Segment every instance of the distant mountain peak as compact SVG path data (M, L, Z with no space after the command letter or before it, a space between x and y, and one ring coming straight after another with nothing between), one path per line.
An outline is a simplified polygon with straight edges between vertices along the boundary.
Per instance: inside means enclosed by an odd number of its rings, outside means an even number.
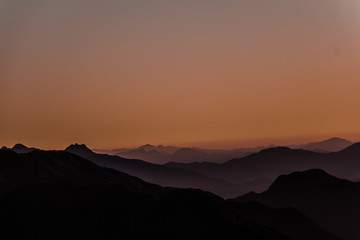
M20 143L18 143L16 144L10 149L17 153L26 153L36 150L35 148L30 148Z
M268 151L291 151L293 150L288 147L283 146L279 146L277 147L273 147L267 148L263 150L261 150L261 152Z
M337 188L348 184L352 184L352 182L347 180L335 177L320 169L313 169L301 172L296 172L286 175L282 175L277 178L269 188L267 191L268 193L277 192L305 192L320 191L333 190Z
M81 144L75 143L76 144L72 144L67 148L78 148L81 149L79 148L85 149L89 149L85 144Z
M350 141L342 138L337 137L333 137L329 139L328 139L318 142L314 142L306 144L300 145L298 145L294 148L299 148L307 150L322 152L335 152L340 151L354 144Z
M148 144L146 144L141 146L139 147L156 147L154 145Z
M333 137L327 140L324 141L348 141L348 140L341 138L337 137Z
M18 143L14 145L13 148L29 148L24 145L20 143Z
M337 137L333 137L331 138L314 144L338 144L344 146L348 146L352 144L352 142L348 140L341 138Z
M85 144L81 144L75 143L76 144L72 144L65 149L65 151L79 155L79 154L83 155L84 154L92 154L93 152L92 150L88 148Z
M137 148L137 150L142 149L146 151L150 151L156 148L154 145L148 144L144 144L146 145L143 145Z

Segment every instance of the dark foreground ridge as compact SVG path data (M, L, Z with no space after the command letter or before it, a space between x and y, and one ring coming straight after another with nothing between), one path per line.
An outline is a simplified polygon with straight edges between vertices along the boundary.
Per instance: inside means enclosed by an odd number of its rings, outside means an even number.
M83 158L64 151L44 151L36 150L23 154L18 154L10 150L0 150L0 239L133 239L142 237L148 239L202 239L207 238L230 239L272 239L276 240L287 239L338 239L328 233L295 209L273 209L257 203L246 203L228 202L213 194L193 189L164 188L111 169L100 167Z
M356 240L360 239L359 225L360 221L360 184L343 179L337 178L328 174L322 170L315 169L302 172L297 172L278 177L268 190L260 194L250 193L235 199L233 201L244 202L255 201L273 207L281 208L288 207L293 207L304 213L327 230L345 240Z

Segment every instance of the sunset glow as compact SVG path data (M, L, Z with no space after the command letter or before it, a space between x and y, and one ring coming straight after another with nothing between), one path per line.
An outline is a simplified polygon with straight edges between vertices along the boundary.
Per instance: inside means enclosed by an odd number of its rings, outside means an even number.
M11 146L18 142L44 148L62 148L73 142L86 143L95 149L146 144L176 144L217 148L296 143L323 139L334 136L343 137L356 141L360 139L360 40L360 7L357 1L324 0L314 1L265 0L257 1L199 1L94 1L78 0L72 1L2 0L0 6L0 145Z

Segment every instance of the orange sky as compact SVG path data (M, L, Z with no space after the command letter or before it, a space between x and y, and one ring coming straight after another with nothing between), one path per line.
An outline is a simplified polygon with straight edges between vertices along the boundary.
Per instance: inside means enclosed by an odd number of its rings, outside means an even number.
M0 4L0 145L10 146L18 142L44 148L63 148L73 142L85 143L95 148L107 148L145 144L175 144L225 148L264 144L282 144L303 142L338 136L360 141L360 43L360 5L357 0L342 1L338 0L300 1L279 0L243 1L159 1L71 0L57 1L31 0L4 0Z

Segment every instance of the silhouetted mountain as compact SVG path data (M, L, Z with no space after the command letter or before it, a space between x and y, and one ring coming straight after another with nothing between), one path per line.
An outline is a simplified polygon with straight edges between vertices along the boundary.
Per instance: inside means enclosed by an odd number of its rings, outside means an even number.
M157 150L159 152L166 154L171 154L175 152L181 148L182 147L173 146L169 145L165 146L163 145L159 145L154 149Z
M208 154L204 151L189 148L191 149L185 148L187 149L180 149L174 153L168 154L161 153L156 150L154 150L147 152L143 150L133 150L126 152L122 152L114 154L121 157L130 158L134 158L158 164L164 164L170 162L192 163L193 162L224 162L235 157L241 157L249 155L250 153L235 152L235 153L224 154L218 153ZM156 151L156 154L153 152Z
M334 137L323 141L310 143L306 144L296 145L289 146L292 148L302 149L307 150L318 152L337 152L342 150L348 147L353 144L352 142L345 139Z
M344 179L340 179L333 176L320 169L314 169L303 172L295 172L288 175L282 175L277 178L269 188L266 192L302 192L333 191L340 188L344 188L349 186L353 184L352 182Z
M114 170L100 167L93 163L79 156L63 151L47 151L35 150L25 154L18 154L13 151L7 150L0 150L0 186L3 188L9 188L18 187L24 185L41 184L61 181L71 183L75 183L82 185L120 184L135 190L135 188L141 189L141 192L146 192L144 188L160 188L156 185L147 183L142 180Z
M0 239L120 239L124 238L169 239L189 239L210 238L233 239L297 239L336 239L297 211L288 209L278 210L259 205L228 202L212 194L198 190L165 188L145 182L141 180L111 169L100 167L83 158L64 151L41 151L37 150L26 154L20 154L7 150L0 150L0 176L2 188L0 188ZM87 151L83 146L78 146L83 149Z
M200 162L215 162L219 163L227 161L230 159L242 157L252 154L266 148L264 147L248 148L244 148L229 150L218 150L195 148L184 147L168 146L158 145L160 146L155 146L148 144L132 149L127 148L123 148L111 150L105 150L95 149L94 152L102 154L106 154L115 155L126 158L133 158L138 159L157 164L164 164L170 162L179 162L183 163Z
M170 163L166 165L169 166L195 171L210 176L241 184L263 178L270 179L272 182L278 175L296 171L310 169L320 161L318 159L321 154L302 150L295 150L283 147L278 147L276 148L271 148L263 150L258 153L252 154L243 158L235 159L229 161L222 164L208 163L198 163L182 164ZM260 189L264 190L269 186L268 183L257 187Z
M108 150L98 149L94 149L94 152L102 154L106 154L122 156L125 152L125 154L129 152L135 151L140 151L145 150L142 152L149 152L153 150L155 150L163 155L163 154L168 155L166 154L171 154L175 152L180 149L182 148L180 147L172 146L168 146L160 145L156 146L148 144L144 145L143 145L136 148L120 148ZM152 161L155 163L161 163L155 159L155 160ZM140 159L143 160L147 160L145 159Z
M93 156L93 151L88 148L85 144L80 144L76 143L69 146L64 150L67 152L69 152L79 156L81 156L85 158Z
M163 164L171 162L185 163L202 162L206 162L223 163L232 159L245 157L251 154L260 152L261 150L278 147L274 145L243 148L237 148L228 150L214 149L206 149L194 147L188 147L166 146L160 145L156 146L149 144L148 144L132 149L126 148L122 148L110 150L103 150L97 149L93 151L99 153L115 155L126 158L134 158L158 164ZM287 147L294 149L300 149L323 153L336 152L344 149L352 144L352 142L345 139L335 137L323 141L289 146ZM151 153L155 149L159 153L157 154Z
M219 163L227 161L230 159L235 158L243 157L252 154L249 152L240 152L218 153L212 153L210 154L203 150L192 148L180 148L173 153L167 154L159 152L155 149L147 152L142 149L116 153L115 155L122 157L129 158L134 158L158 164L165 164L169 162L191 163L196 162L214 162ZM153 151L157 151L156 155Z
M68 147L65 151L72 153L85 158L95 163L96 164L104 167L113 168L117 170L140 178L146 181L164 186L187 188L198 188L203 190L212 192L226 198L234 197L237 195L245 193L248 189L243 190L241 185L232 183L231 182L207 176L193 171L154 164L134 159L129 159L103 154L96 154L84 145L75 144Z
M243 158L235 159L229 161L222 164L208 163L192 163L188 164L174 163L167 164L167 166L185 169L198 172L215 178L222 179L239 184L262 178L273 180L279 175L286 174L297 171L303 171L311 169L323 169L333 175L352 180L360 178L360 144L357 143L339 152L329 153L318 153L300 149L292 149L284 147L271 148L263 150L258 153L252 154ZM263 191L269 186L264 185Z
M10 149L17 153L26 153L36 150L36 148L29 148L22 144L17 144L13 146L14 147Z
M156 147L152 145L148 144L147 144L140 146L139 149L142 149L146 151L150 151L156 149Z
M359 225L360 221L360 183L356 183L346 180L337 178L328 174L322 170L310 170L303 172L297 172L278 177L274 183L269 188L269 189L261 194L250 193L235 199L234 201L242 202L255 201L265 204L272 207L295 207L317 222L325 229L345 240L355 240L360 239Z

